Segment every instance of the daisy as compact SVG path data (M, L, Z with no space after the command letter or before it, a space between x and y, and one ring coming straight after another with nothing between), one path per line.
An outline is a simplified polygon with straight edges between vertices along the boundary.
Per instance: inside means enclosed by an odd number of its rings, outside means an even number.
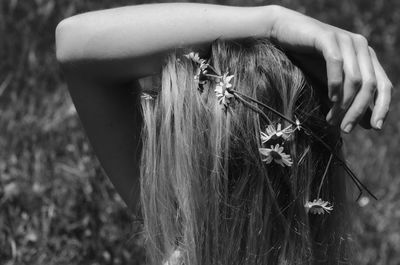
M194 77L195 82L198 84L200 92L204 91L203 90L203 85L206 83L207 79L205 75L208 73L207 69L209 66L209 64L207 64L205 59L202 59L200 58L198 53L190 52L189 54L185 54L184 56L189 59L196 63L198 66L196 69L196 71Z
M206 75L208 71L207 70L208 64L202 63L196 70L196 72L194 76L195 81L202 85L204 85L206 82L207 78L204 76Z
M275 147L271 145L271 148L259 148L259 152L266 157L261 160L264 162L266 162L266 164L270 164L273 161L283 167L287 166L291 167L293 163L291 159L290 155L287 154L283 152L284 148L278 144L276 144Z
M300 121L296 118L295 122L296 124L296 128L294 128L300 131L301 127L301 125Z
M228 77L228 72L227 72L221 77L221 81L216 85L215 92L218 100L220 104L221 104L226 108L228 107L230 103L234 100L234 94L228 89L232 87L232 85L230 82L234 75L229 75Z
M314 201L309 201L303 206L305 207L307 212L309 211L310 213L315 214L324 214L325 212L328 213L333 210L333 206L327 201L323 201L323 200L319 198L320 199L314 199Z
M191 52L188 54L183 55L188 59L189 59L196 63L202 65L200 64L205 64L205 60L200 58L198 53L192 52Z
M183 258L182 251L178 249L175 249L171 254L168 259L169 260L165 261L163 265L182 265L183 263Z
M150 94L146 93L142 93L141 95L141 99L146 100L153 100L154 99Z
M294 131L290 128L292 128L292 124L287 127L283 129L281 129L281 125L282 124L278 123L276 129L275 126L272 124L268 125L265 132L259 132L261 133L261 137L262 145L270 140L274 140L281 137L285 140L287 140L290 136L290 134Z

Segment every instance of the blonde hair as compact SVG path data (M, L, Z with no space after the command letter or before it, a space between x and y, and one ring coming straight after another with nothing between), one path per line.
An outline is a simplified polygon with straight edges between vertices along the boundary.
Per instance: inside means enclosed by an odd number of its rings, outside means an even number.
M160 265L167 262L179 251L180 261L186 265L279 264L334 264L347 261L348 224L347 219L344 176L340 167L335 162L329 167L320 195L334 205L333 213L322 215L309 215L304 207L305 203L315 197L331 153L304 132L297 132L289 145L293 166L285 167L272 163L267 165L260 159L260 131L268 125L258 113L241 104L237 104L231 111L225 112L217 101L212 81L205 85L204 93L199 93L194 78L195 69L191 61L172 52L162 70L162 88L155 100L142 100L144 126L142 132L143 142L141 168L141 199L149 260L151 264ZM333 148L339 137L338 130L328 129L319 105L320 99L316 92L306 81L301 71L291 63L284 54L264 39L247 39L239 41L225 41L219 40L212 44L210 59L213 66L222 73L226 71L234 75L233 86L238 92L257 99L292 119L296 116ZM261 108L273 122L284 122L266 109Z

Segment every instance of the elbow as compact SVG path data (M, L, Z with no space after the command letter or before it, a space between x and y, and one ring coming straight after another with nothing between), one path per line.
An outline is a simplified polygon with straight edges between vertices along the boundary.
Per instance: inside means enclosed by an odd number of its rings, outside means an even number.
M81 46L78 34L79 33L78 22L72 17L63 20L58 24L55 31L56 53L56 57L58 62L62 65L66 64L70 62L75 61L79 59L79 50L81 50L79 47Z

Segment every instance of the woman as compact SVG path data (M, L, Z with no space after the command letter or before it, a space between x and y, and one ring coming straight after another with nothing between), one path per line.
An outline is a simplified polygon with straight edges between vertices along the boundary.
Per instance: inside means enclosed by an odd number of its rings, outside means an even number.
M139 187L142 187L142 205L149 242L149 256L155 264L177 260L188 264L219 263L261 264L267 262L274 264L336 263L346 258L346 237L345 222L341 220L345 213L342 178L334 178L343 166L331 166L332 159L341 162L337 149L339 144L338 132L334 130L322 139L319 133L325 126L320 117L322 112L315 103L321 91L301 86L303 77L280 52L263 41L243 42L217 42L212 45L209 61L203 60L189 53L192 66L184 60L185 46L197 50L205 57L213 39L236 40L249 37L268 38L280 46L319 84L327 81L328 91L323 91L333 103L326 117L331 124L339 124L343 132L350 132L362 118L377 90L377 95L370 122L373 128L380 129L386 116L390 100L391 85L375 54L363 37L325 24L284 8L276 6L246 8L196 4L160 4L126 7L83 14L62 21L57 29L57 56L63 67L75 105L95 151L104 169L127 204L134 209L139 199ZM159 73L162 67L163 73L162 89L154 107L147 101L143 104L144 130L143 150L141 155L141 134L143 124L138 96L141 89L137 78ZM323 196L334 203L335 208L330 218L308 218L305 213L313 208L312 203ZM271 144L270 139L263 141L257 133L244 130L272 126L264 134L278 136L280 142L286 132L278 129L278 123L287 128L289 143L282 142L263 147L260 143ZM209 143L209 139L218 139L206 150L193 151L195 146L181 146L188 138L194 143ZM272 62L274 57L277 62L260 76L255 76L256 61ZM182 73L189 77L193 66L201 69L197 81L198 89L190 89L193 78L182 79ZM217 89L205 88L222 82L222 92L214 102L207 100ZM315 67L313 57L322 55L326 63L326 73ZM178 128L188 127L180 141L176 137L177 131L169 128L179 122L187 121ZM321 155L313 176L304 177L309 172L316 153ZM237 114L223 95L232 94L231 101L237 101ZM333 206L322 202L319 208L329 213ZM281 94L287 77L290 89ZM192 133L195 126L205 126L203 131ZM267 100L273 92L267 89L276 85L271 103ZM268 112L268 105L279 111L277 115ZM208 106L222 103L223 111ZM282 145L287 147L291 156L282 153ZM286 70L288 74L283 78L276 73ZM230 79L234 82L232 90L227 90ZM185 147L192 151L188 156L183 155ZM185 108L187 99L194 108ZM190 177L187 172L191 172L199 178ZM266 82L275 74L274 82ZM202 96L190 93L203 91ZM272 150L281 157L272 157ZM177 87L183 79L186 85ZM300 120L296 128L295 115ZM327 262L324 258L327 254L331 258ZM238 84L252 85L241 88ZM209 115L199 120L199 115ZM185 113L182 121L177 118ZM142 174L140 186L138 174Z

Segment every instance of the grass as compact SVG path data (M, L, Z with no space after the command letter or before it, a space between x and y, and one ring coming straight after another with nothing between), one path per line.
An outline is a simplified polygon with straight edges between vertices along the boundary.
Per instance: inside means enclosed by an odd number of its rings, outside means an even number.
M56 24L63 18L85 11L121 5L146 2L122 0L117 1L93 0L88 1L68 0L34 0L30 1L2 0L0 4L0 264L12 265L17 264L144 264L144 257L140 232L140 224L124 205L101 170L88 143L59 72L54 55L54 32ZM392 114L387 121L383 132L364 131L360 129L345 138L346 150L350 163L364 183L370 187L379 198L377 202L364 197L357 207L355 240L358 244L359 262L363 264L400 264L398 249L400 242L400 191L400 179L398 171L400 165L399 136L400 124L395 114L400 112L400 99L395 93L391 110ZM399 2L395 0L320 1L302 0L287 0L283 1L247 1L258 4L277 3L299 10L329 23L364 34L378 53L394 84L399 80L396 74L400 62L397 58L400 32ZM246 1L207 1L217 3L246 4Z

